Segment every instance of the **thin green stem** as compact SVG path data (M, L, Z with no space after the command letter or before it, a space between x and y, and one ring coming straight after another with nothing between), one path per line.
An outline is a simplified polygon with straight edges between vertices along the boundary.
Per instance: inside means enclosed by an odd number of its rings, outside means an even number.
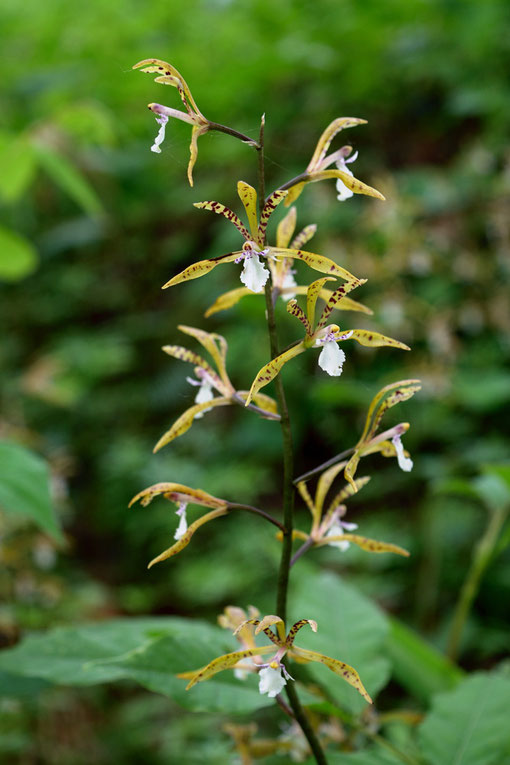
M275 378L276 396L281 419L280 423L283 445L283 527L282 550L277 582L276 614L286 623L290 565L292 550L294 495L293 476L294 465L292 437L290 419L281 374ZM318 765L327 765L326 757L319 741L301 704L294 683L289 681L286 686L286 693L295 718L300 726ZM275 306L272 286L268 280L265 286L268 331L270 343L271 360L279 356L279 350L275 317ZM258 155L258 193L259 209L261 213L265 200L264 137L265 116L261 120Z
M324 463L294 479L294 484L297 485L300 481L305 481L329 468L336 464L350 455L354 452L354 447L346 450L336 455Z
M284 530L283 525L269 514L262 510L256 507L250 505L235 503L228 502L228 510L244 510L251 513L256 514L264 518L271 523L276 526L282 531Z
M260 147L258 143L248 136L247 136L236 130L222 124L209 121L208 124L208 131L212 130L224 133L233 137L237 138L242 141L249 144L259 151Z
M456 606L448 640L447 655L452 661L456 661L459 651L460 640L464 626L479 588L481 579L489 563L498 540L499 534L506 518L508 511L507 507L500 507L491 511L489 522L483 536L474 550L472 562L460 592Z

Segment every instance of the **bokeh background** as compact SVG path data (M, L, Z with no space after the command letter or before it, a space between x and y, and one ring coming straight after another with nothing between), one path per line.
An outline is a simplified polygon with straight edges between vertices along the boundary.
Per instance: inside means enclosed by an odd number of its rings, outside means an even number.
M240 211L234 187L239 178L256 185L256 157L248 147L217 132L200 139L194 189L186 184L189 126L171 121L161 156L149 152L157 127L145 104L156 101L179 108L177 92L130 68L135 61L154 56L171 61L186 79L204 115L256 138L261 114L265 111L268 186L277 186L305 169L322 129L337 116L363 116L369 123L344 135L359 154L354 174L385 193L386 203L359 196L340 204L332 182L309 185L298 201L298 224L318 223L312 248L370 281L355 296L374 309L374 317L344 314L345 326L368 326L412 345L412 353L349 347L342 379L325 378L307 353L284 369L300 473L356 442L370 398L386 383L411 376L423 379L423 392L388 415L388 425L405 419L413 423L405 441L416 463L412 474L401 473L394 460L373 457L364 462L372 481L352 503L351 516L367 534L410 548L410 560L326 548L313 554L315 565L338 572L442 651L453 611L474 547L485 529L495 489L489 476L510 460L509 406L510 98L510 8L506 0L385 0L279 0L151 0L145 3L92 0L85 4L4 0L0 11L2 78L0 121L0 365L0 436L41 454L51 466L56 509L65 529L65 544L10 515L2 517L0 635L8 646L30 631L119 615L174 614L214 619L227 603L253 604L270 613L278 544L253 518L235 517L208 526L183 556L146 572L146 563L170 542L176 522L166 503L128 510L129 498L152 482L177 480L238 502L253 502L277 513L281 471L278 427L234 407L211 412L180 439L153 456L152 445L194 398L186 379L191 368L162 354L161 345L184 342L178 322L221 333L228 339L230 377L245 389L268 356L263 300L255 296L206 320L202 314L221 292L239 285L237 267L218 268L208 277L162 292L159 287L188 263L238 248L238 236L223 219L192 207L192 202L215 198ZM181 715L172 729L169 699L110 686L84 690L52 689L5 701L0 747L12 763L166 763L189 728L200 745L203 721ZM494 667L505 655L510 563L506 533L491 560L463 635L460 660L466 670ZM300 330L280 305L281 344L294 341ZM387 692L392 701L405 699L405 688L393 686Z

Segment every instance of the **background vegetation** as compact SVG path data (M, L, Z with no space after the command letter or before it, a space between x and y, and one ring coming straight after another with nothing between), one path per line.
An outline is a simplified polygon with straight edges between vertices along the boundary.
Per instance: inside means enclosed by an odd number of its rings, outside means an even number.
M184 366L160 353L162 344L182 342L176 322L220 332L228 338L231 378L246 389L269 352L258 297L206 320L201 316L221 291L239 285L233 269L218 269L206 278L161 293L159 286L190 262L236 248L236 237L222 221L191 206L195 200L217 199L236 208L235 181L255 182L255 158L248 148L218 133L201 138L193 190L186 185L189 126L171 122L161 157L148 151L158 127L144 105L155 100L175 106L176 93L129 69L139 59L155 56L171 61L185 76L204 115L256 137L261 113L265 110L269 185L276 186L304 169L322 129L336 116L364 116L369 124L349 132L348 139L360 153L355 174L386 194L386 204L360 197L339 205L332 184L314 184L298 200L298 223L320 225L313 247L369 281L357 297L375 309L370 325L413 346L411 354L350 348L341 381L323 377L306 354L285 369L300 473L354 443L371 396L386 383L403 377L421 377L424 390L394 415L413 424L405 442L416 462L411 475L375 456L365 469L374 477L352 505L365 534L399 543L413 552L409 560L326 548L311 555L294 597L313 582L325 589L332 574L399 620L382 632L388 665L379 709L443 710L435 693L468 682L460 696L477 698L479 673L467 679L440 664L435 677L425 644L387 638L407 626L443 653L453 610L475 548L495 508L508 506L510 464L509 402L510 106L510 6L503 0L306 1L152 0L148 4L94 0L84 4L4 0L1 11L3 91L0 114L0 236L1 322L0 437L41 455L51 468L54 503L66 535L60 540L49 514L38 528L10 511L5 485L1 503L0 639L5 646L46 628L124 616L171 615L202 617L212 623L225 605L254 603L268 613L279 544L252 518L232 518L210 525L176 561L145 571L146 564L172 537L175 522L165 503L127 511L129 498L152 482L175 479L239 502L253 502L277 512L279 435L271 424L230 408L211 413L180 440L153 457L152 445L193 398ZM130 681L78 689L40 669L19 678L4 670L0 748L9 762L60 765L173 762L185 749L188 762L228 762L230 742L214 718L186 713L169 697L148 694ZM460 667L469 672L490 672L508 695L504 666L510 568L508 527L494 547L461 640ZM401 725L387 735L409 752L413 726ZM21 464L8 448L0 456L4 479ZM21 483L26 489L43 464L23 463ZM295 326L281 305L282 336L294 341ZM502 744L493 759L473 758L469 763L503 763ZM279 729L268 710L260 717ZM327 611L319 629L330 632ZM430 749L428 762L442 762ZM460 708L453 695L447 709Z

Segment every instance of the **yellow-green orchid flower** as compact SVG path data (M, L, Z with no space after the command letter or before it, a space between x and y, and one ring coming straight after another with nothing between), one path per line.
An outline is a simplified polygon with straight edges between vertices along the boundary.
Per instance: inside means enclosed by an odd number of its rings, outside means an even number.
M229 510L229 504L224 500L215 497L200 489L193 489L178 483L163 482L151 486L138 493L129 504L129 508L139 501L143 506L147 506L156 496L161 496L177 505L176 513L179 518L179 524L173 537L178 541L155 558L149 563L148 568L177 554L187 546L195 532L199 527L210 521L227 514ZM210 511L188 526L186 515L187 504L193 504L211 508Z
M240 278L246 288L255 293L262 290L270 275L260 258L270 260L278 260L282 258L290 258L302 261L315 270L357 284L362 283L357 278L328 258L318 254L302 250L301 248L265 247L266 230L269 218L286 195L286 191L276 190L266 200L259 219L257 217L257 194L254 188L239 180L237 189L241 200L245 208L249 224L248 229L233 211L218 202L210 201L195 203L197 208L210 210L223 216L235 226L245 240L241 250L194 263L163 285L164 289L182 282L203 276L218 265L232 262L244 263Z
M225 338L217 334L179 324L178 329L184 333L193 337L207 350L214 362L216 369L199 355L182 346L168 345L163 347L163 351L172 357L194 364L196 379L186 378L190 384L199 388L195 399L195 405L186 410L161 437L154 448L154 453L188 430L195 419L216 407L237 404L243 405L248 395L247 391L236 391L229 378L226 369L226 356L228 348ZM270 419L279 419L276 402L268 396L260 394L253 399L255 403L254 410L264 417ZM213 390L220 394L215 397Z
M285 203L287 207L298 198L307 183L330 179L337 179L337 197L341 202L356 193L371 196L384 201L384 197L380 192L355 178L347 165L357 159L357 153L350 157L352 149L350 146L345 146L330 155L327 154L332 141L341 130L362 124L366 124L366 120L355 118L337 118L326 128L319 139L313 155L304 173L283 186L289 190ZM336 164L336 169L328 169L332 164Z
M324 512L324 506L325 500L334 480L348 462L344 461L337 464L322 473L318 481L314 499L310 495L305 481L301 481L296 485L301 496L311 513L312 523L308 534L295 529L293 533L294 538L303 540L306 544L305 548L328 545L336 547L342 551L347 550L352 543L369 552L376 553L383 553L388 552L406 556L410 554L404 549L394 544L383 542L352 533L358 528L357 524L342 521L347 509L343 502L359 490L371 479L367 476L356 480L353 486L349 484L336 493Z
M400 438L409 428L409 423L403 422L377 435L377 430L385 412L400 402L410 399L421 388L420 379L408 379L392 383L382 388L373 399L370 405L362 434L355 447L352 455L345 465L344 474L345 479L350 483L351 487L356 488L354 477L359 462L362 457L379 452L386 457L397 457L398 463L401 469L407 472L412 469L413 463L408 454L404 449Z
M308 286L297 285L294 278L293 257L282 257L277 259L268 258L267 262L271 273L273 296L280 295L282 299L287 300L307 293ZM276 247L280 249L289 248L299 250L313 237L318 227L314 224L308 225L292 239L296 224L296 208L292 206L287 214L278 225L276 237ZM240 287L221 294L205 313L206 318L217 312L232 307L245 297L254 293L246 287ZM344 297L335 305L336 309L362 312L368 314L373 314L370 308L348 297ZM332 296L332 291L324 288L319 292L319 297L326 301Z
M306 315L295 300L290 300L287 304L287 311L300 320L305 329L305 338L295 344L260 369L252 385L247 400L248 404L254 395L258 394L259 390L274 379L288 361L312 347L323 347L318 359L319 366L331 376L340 376L346 356L338 345L339 341L352 339L365 346L374 347L387 346L410 350L404 343L376 332L362 329L353 329L343 333L336 324L327 324L330 314L337 304L353 289L367 280L360 280L347 283L337 288L330 296L322 312L319 322L314 329L316 303L324 284L333 279L324 276L307 287L307 308Z
M351 685L370 703L372 702L355 669L340 661L317 652L300 648L294 645L295 638L300 629L308 624L315 633L317 629L316 621L309 619L302 619L295 623L286 635L284 621L276 615L267 615L261 620L254 618L245 621L236 628L238 634L246 625L253 624L256 628L253 634L257 635L263 631L273 645L252 647L230 653L216 658L207 665L191 673L187 672L178 676L189 680L186 690L224 670L236 667L241 660L270 654L274 654L267 663L253 663L259 674L259 692L267 695L272 698L278 695L289 680L293 679L282 661L285 656L302 663L318 662L323 664ZM270 628L276 626L276 633Z
M178 119L192 125L192 132L190 148L190 159L187 172L190 186L193 186L192 172L198 155L197 142L198 138L209 130L210 123L199 110L188 86L181 74L173 66L166 62L158 59L145 59L135 64L132 68L137 69L145 73L156 73L155 82L176 87L185 108L185 112L167 107L157 103L152 103L147 106L156 116L156 120L160 127L158 134L151 149L155 153L161 153L160 145L163 141L165 136L165 130L169 117Z

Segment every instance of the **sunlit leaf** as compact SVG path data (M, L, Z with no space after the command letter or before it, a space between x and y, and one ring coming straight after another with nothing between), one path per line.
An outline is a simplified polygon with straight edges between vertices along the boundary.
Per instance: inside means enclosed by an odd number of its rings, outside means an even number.
M29 139L24 135L13 137L9 136L4 139L0 135L0 197L6 202L13 202L22 197L30 185L35 175L37 163L35 154Z
M37 252L30 241L24 237L0 225L0 281L15 282L25 278L31 274L38 266L38 256Z

